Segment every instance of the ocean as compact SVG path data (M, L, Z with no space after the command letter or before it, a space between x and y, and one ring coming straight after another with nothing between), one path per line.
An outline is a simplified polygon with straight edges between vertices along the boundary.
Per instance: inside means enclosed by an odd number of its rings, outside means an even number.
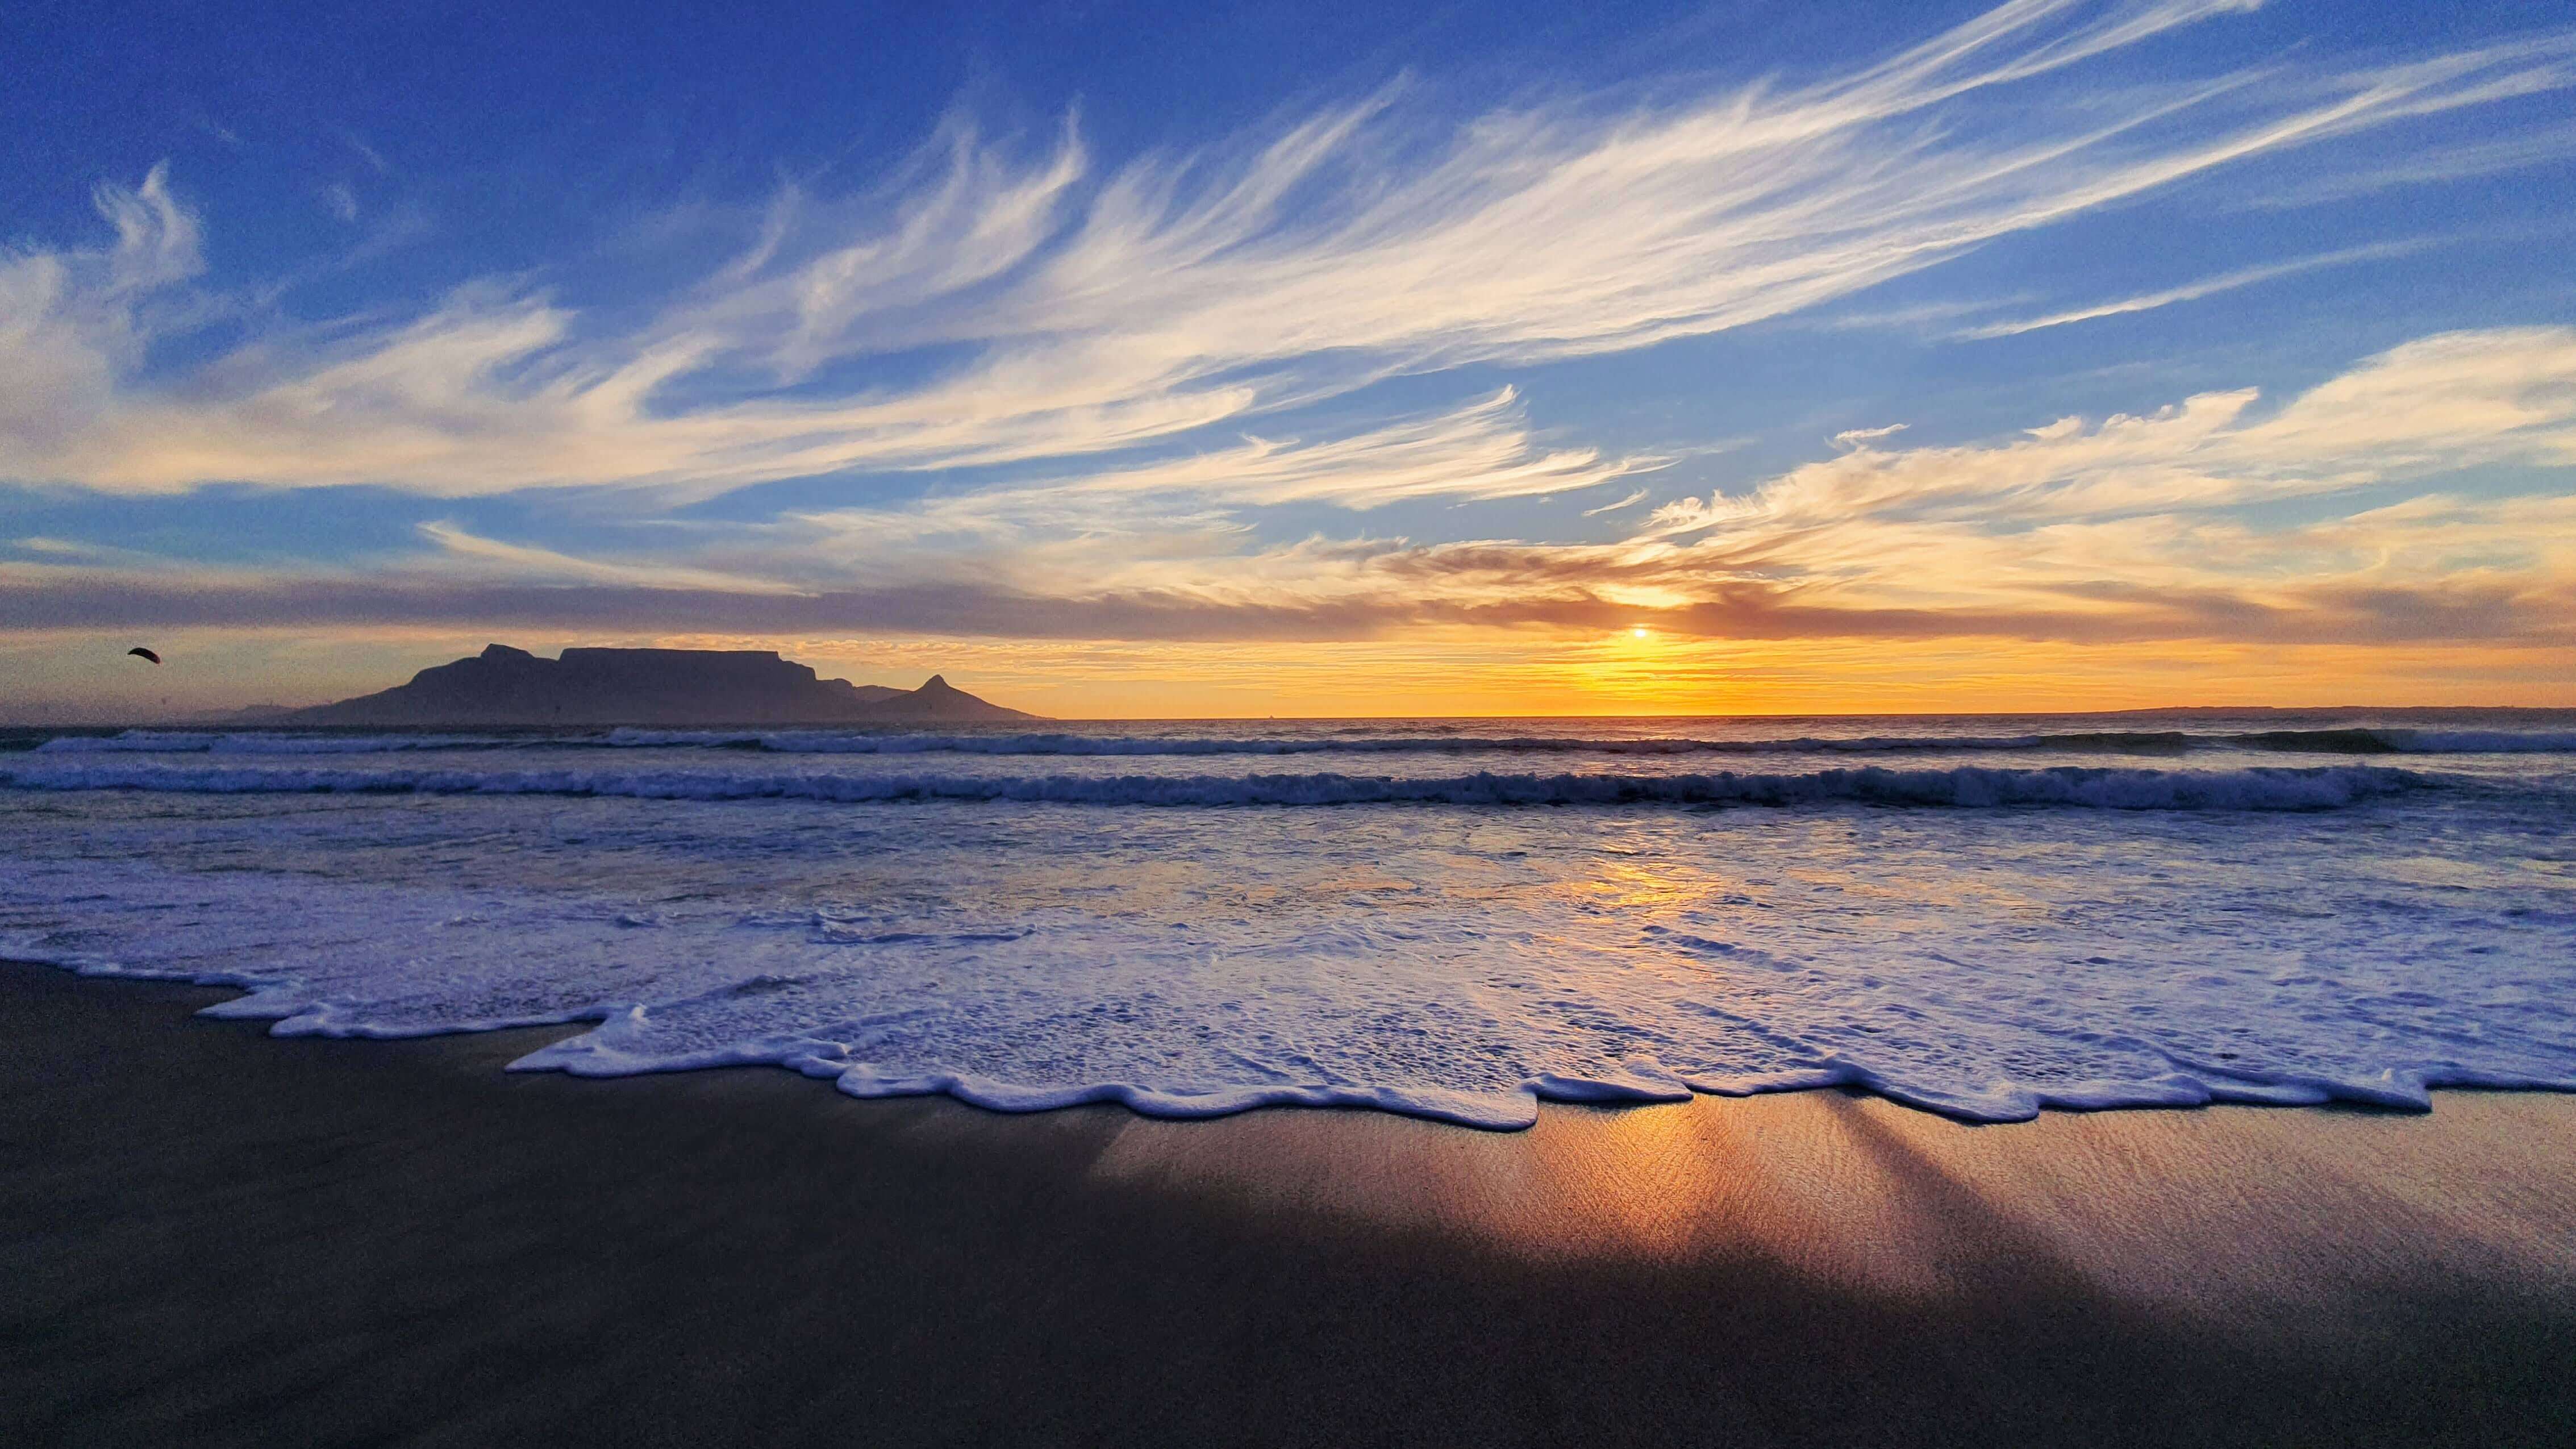
M276 1034L382 1037L590 1022L514 1066L601 1076L768 1062L867 1096L942 1093L1008 1112L1108 1099L1157 1116L1212 1116L1275 1103L1368 1107L1496 1129L1529 1125L1541 1101L1633 1102L1842 1085L1968 1120L2022 1120L2043 1109L2347 1101L2421 1110L2437 1085L2576 1089L2576 712L2188 712L2091 716L1110 723L925 730L15 731L0 739L0 957L242 988L208 1015L273 1020Z

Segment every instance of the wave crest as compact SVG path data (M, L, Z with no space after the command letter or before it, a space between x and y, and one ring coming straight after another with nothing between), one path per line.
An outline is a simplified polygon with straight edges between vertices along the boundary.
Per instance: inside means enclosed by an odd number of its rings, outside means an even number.
M1477 774L1415 778L1330 773L1162 776L1011 776L694 771L503 770L185 766L117 761L0 769L0 782L22 789L178 791L220 793L392 793L593 796L687 800L795 799L851 803L935 800L1181 807L1301 807L1363 805L1540 806L1544 805L1781 806L1842 802L1940 808L2062 807L2128 810L2322 810L2453 783L2441 777L2378 766L2263 767L2211 771L2093 768L1893 770L1873 767L1793 773L1619 774Z

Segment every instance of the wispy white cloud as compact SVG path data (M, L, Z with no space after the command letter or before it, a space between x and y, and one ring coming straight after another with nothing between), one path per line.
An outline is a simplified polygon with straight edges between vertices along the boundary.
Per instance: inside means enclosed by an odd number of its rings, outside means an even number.
M1838 313L1816 317L1804 324L1825 331L1910 330L1930 330L1937 324L1946 324L2036 300L2028 293L2021 293L1981 300L1939 300L1873 310Z
M2445 334L2394 348L2295 398L2269 418L2254 419L2260 395L2252 389L2202 394L2145 415L2116 415L2097 424L2066 417L2005 442L1883 450L1865 448L1794 469L1747 495L1681 501L1658 512L1657 537L1716 531L1809 538L1890 518L1959 520L1985 530L2018 528L2051 520L2222 508L2420 478L2475 465L2509 463L2548 467L2576 464L2576 328L2538 327Z
M121 380L141 368L146 340L163 312L160 295L203 270L199 225L170 192L166 167L155 167L137 188L102 183L93 191L94 204L115 235L112 244L91 250L0 252L0 469L11 455L53 455L110 425Z
M793 585L707 569L664 564L632 564L580 558L552 550L494 540L473 534L452 522L436 521L418 525L418 532L439 546L443 558L465 566L459 570L441 570L442 575L508 579L514 582L608 584L659 590L686 590L758 595L796 593Z
M1246 436L1242 447L1128 469L1100 471L1040 486L1068 493L1184 493L1215 500L1257 505L1320 501L1364 510L1403 500L1437 497L1480 499L1544 495L1586 488L1669 465L1670 459L1650 454L1608 458L1591 448L1544 448L1526 427L1515 390L1507 387L1486 399L1451 413L1389 424L1354 436L1309 444Z
M2244 268L2154 292L2035 317L2007 320L1966 328L1952 334L1963 339L1994 339L2109 317L2143 312L2198 300L2274 280L2341 265L2400 256L2423 250L2429 242L2409 241L2349 248L2284 262Z
M31 535L7 541L6 547L53 561L78 561L133 566L138 565L149 566L162 562L156 556L144 551L74 539L65 539L42 535Z
M1582 102L1492 111L1425 147L1401 91L1321 112L1266 139L1100 170L1073 129L1027 157L955 123L882 184L853 199L785 192L744 254L638 327L616 332L541 294L487 282L394 325L359 319L277 335L174 378L141 366L156 294L181 291L193 273L195 226L157 170L140 189L100 192L121 239L108 253L24 252L0 265L0 476L146 493L227 480L286 486L370 483L447 496L551 486L621 486L696 497L763 480L853 470L950 469L1106 454L1222 426L1268 434L1258 420L1398 372L1609 353L1790 314L2039 226L2247 158L2571 82L2564 36L2256 88L2243 75L2102 93L2081 107L2026 106L2012 128L1959 124L1991 94L2242 5L2231 0L2015 0L1910 50L1835 78L1620 110ZM1553 449L1457 488L1421 476L1361 487L1290 474L1251 443L1241 497L1372 503L1396 496L1544 491L1626 464ZM818 390L822 369L929 348L957 359L929 380ZM138 265L142 247L184 238L188 267Z
M1631 492L1620 499L1583 511L1581 516L1588 518L1626 509L1650 497L1651 489L1641 488Z
M1242 508L1321 502L1362 510L1406 500L1540 495L1596 486L1661 468L1667 460L1649 456L1606 458L1588 449L1547 448L1530 432L1513 393L1507 389L1453 411L1397 421L1356 435L1313 442L1245 438L1238 446L1129 468L1036 477L1011 485L940 494L903 503L809 511L757 530L750 557L819 588L846 577L929 582L977 573L1006 558L1009 575L1027 587L1073 591L1113 589L1180 560L1210 560L1217 569L1237 567L1251 530L1238 514Z
M356 132L344 130L341 134L342 141L355 153L368 164L371 170L380 175L391 174L392 167L385 157Z
M2433 492L2396 504L2336 507L2335 495L2369 497L2480 466L2533 468L2526 489L2576 466L2576 328L2524 328L2440 335L2387 351L2259 416L2255 391L2204 394L2145 415L2060 420L2003 442L1854 452L1794 469L1743 495L1681 500L1660 510L1623 555L1586 564L1631 586L1659 589L1677 606L1753 584L1858 618L1893 610L1921 620L2051 620L2047 625L2258 638L2285 628L2331 633L2317 601L2381 592L2388 607L2470 591L2523 600L2516 627L2567 633L2550 612L2576 592L2576 501L2559 492L2484 498ZM2247 506L2309 498L2315 522L2266 525ZM2468 627L2427 603L2422 628Z
M2245 210L2286 209L2344 201L2405 187L2429 185L2487 177L2576 159L2576 126L2561 125L2523 134L2507 135L2416 150L2396 159L2358 169L2335 171L2293 184L2252 193L2237 204Z
M1907 429L1908 424L1898 423L1872 428L1844 430L1835 434L1831 441L1839 448L1850 449L1864 446L1890 437Z
M2370 644L2447 641L2565 649L2576 639L2576 327L2446 333L2389 350L2271 408L2253 389L2205 394L2143 414L2055 421L1998 441L1852 449L1780 474L1748 492L1669 503L1613 542L1570 544L1501 539L1420 546L1401 538L1309 539L1264 548L1220 506L1174 507L1165 494L1039 487L676 532L670 548L595 561L433 529L447 560L314 575L111 573L70 561L0 561L9 614L27 627L151 617L203 623L299 619L664 628L782 634L867 630L1020 638L1304 640L1365 637L1449 624L1609 631L1649 620L1661 636L1734 638L2013 638L2099 643L2153 639ZM2513 470L2509 486L2461 481L2479 468Z

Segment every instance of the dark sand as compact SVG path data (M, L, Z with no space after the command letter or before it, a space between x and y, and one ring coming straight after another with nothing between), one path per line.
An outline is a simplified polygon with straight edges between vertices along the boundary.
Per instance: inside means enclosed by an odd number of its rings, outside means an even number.
M2576 1097L2446 1093L2431 1117L2321 1110L2134 1111L1977 1129L1837 1092L1618 1110L1550 1109L1530 1133L1495 1135L1371 1114L1274 1110L1202 1125L1150 1122L1113 1108L1003 1118L942 1101L859 1102L782 1072L738 1071L595 1083L497 1070L542 1033L388 1043L281 1040L186 1014L220 993L0 969L0 1443L1625 1443L2544 1443L2576 1436Z

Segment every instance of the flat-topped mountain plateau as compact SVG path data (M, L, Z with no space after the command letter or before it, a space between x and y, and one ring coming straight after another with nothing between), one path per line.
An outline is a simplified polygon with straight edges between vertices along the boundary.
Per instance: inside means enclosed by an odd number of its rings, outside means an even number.
M555 660L494 643L479 654L421 671L404 685L326 705L277 713L263 718L262 724L379 726L832 724L855 723L964 723L1038 718L956 689L936 674L914 691L826 678L771 651L706 651L667 649L567 648Z

